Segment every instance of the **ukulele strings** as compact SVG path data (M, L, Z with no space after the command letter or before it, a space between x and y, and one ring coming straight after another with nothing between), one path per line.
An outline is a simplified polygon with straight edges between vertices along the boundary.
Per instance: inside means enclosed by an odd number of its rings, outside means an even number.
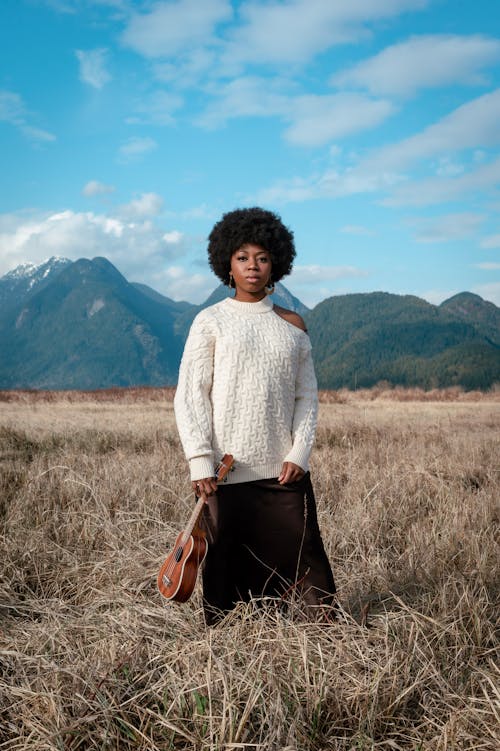
M177 548L172 554L171 559L169 565L165 570L163 575L169 578L175 568L176 562L177 564L176 557L177 553L182 550L182 546ZM185 496L180 500L183 505L191 496L191 492ZM182 551L181 554L182 556Z
M184 541L180 545L176 547L171 556L171 560L164 573L169 579L175 568L182 558L183 553L185 545L188 543L191 536L192 530L189 535L185 534L186 530L191 527L191 523L189 523L187 528L181 533L184 537ZM201 512L203 507L200 507L200 514ZM197 520L194 521L193 527Z

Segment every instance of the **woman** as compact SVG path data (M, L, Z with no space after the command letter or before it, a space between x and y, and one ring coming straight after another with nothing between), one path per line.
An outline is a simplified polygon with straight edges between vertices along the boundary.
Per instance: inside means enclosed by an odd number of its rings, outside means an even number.
M314 608L332 605L336 588L318 528L315 503L307 465L316 427L317 391L309 341L303 319L295 313L273 305L269 296L276 282L290 272L295 254L293 236L277 215L257 207L228 212L214 227L209 237L209 262L217 277L236 290L234 296L203 310L195 318L185 345L174 404L178 429L189 466L194 493L209 495L206 517L209 545L203 571L204 612L207 624L212 625L239 601L271 596L284 601L298 593L306 605ZM223 485L216 486L214 467L225 452L234 455L234 468Z

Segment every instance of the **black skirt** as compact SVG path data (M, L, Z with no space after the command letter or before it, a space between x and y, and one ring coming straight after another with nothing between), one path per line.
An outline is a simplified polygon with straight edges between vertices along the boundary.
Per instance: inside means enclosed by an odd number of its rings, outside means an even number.
M251 482L219 486L217 496L211 499L204 514L204 524L209 544L202 575L205 619L209 626L216 622L239 601L248 602L252 599L275 598L280 604L299 600L303 607L325 610L334 604L335 586L331 568L325 552L318 525L315 501L309 472L300 481L281 486L276 478Z

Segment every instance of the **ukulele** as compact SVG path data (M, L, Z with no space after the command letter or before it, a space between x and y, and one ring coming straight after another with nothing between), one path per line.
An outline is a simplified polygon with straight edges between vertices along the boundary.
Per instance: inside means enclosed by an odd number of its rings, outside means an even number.
M198 570L206 555L208 547L205 532L199 527L197 522L205 504L206 496L202 494L198 500L185 529L178 535L172 552L168 555L160 569L157 579L158 590L167 599L182 603L187 601L192 594L197 578ZM221 482L233 466L233 455L225 454L216 468L215 473L216 482Z

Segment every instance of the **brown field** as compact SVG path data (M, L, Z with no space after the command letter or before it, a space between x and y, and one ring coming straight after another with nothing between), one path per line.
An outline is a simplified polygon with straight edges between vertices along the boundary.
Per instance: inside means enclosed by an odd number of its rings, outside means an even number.
M382 387L370 391L323 393L312 472L324 540L338 586L342 620L326 627L304 619L297 608L287 613L241 606L213 631L203 626L199 588L186 606L163 603L154 585L157 569L187 517L192 499L174 424L170 389L112 390L96 394L0 392L0 750L231 750L307 751L389 749L439 750L500 748L500 701L498 661L499 592L500 391L487 394L389 389Z

